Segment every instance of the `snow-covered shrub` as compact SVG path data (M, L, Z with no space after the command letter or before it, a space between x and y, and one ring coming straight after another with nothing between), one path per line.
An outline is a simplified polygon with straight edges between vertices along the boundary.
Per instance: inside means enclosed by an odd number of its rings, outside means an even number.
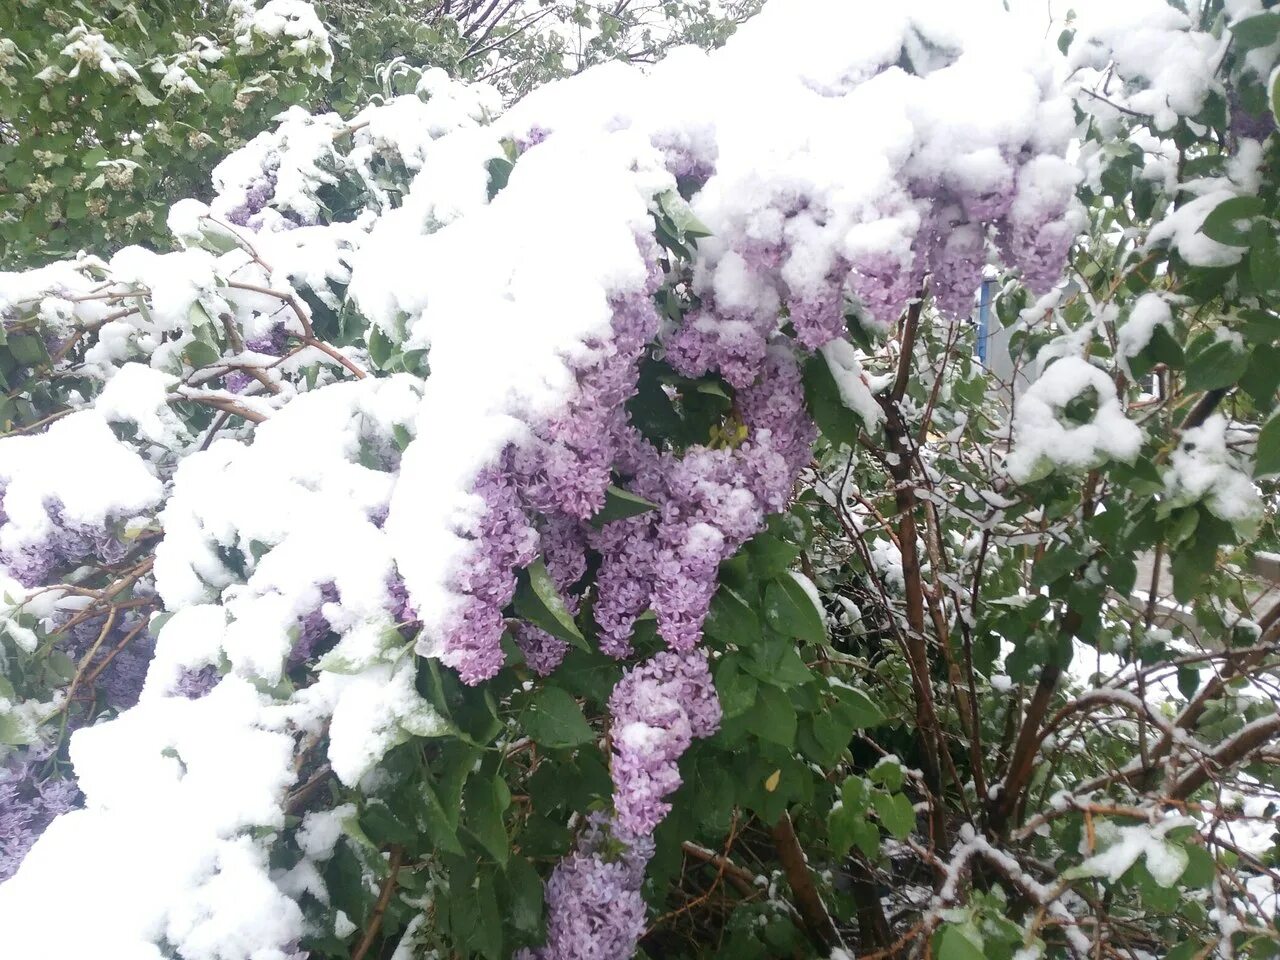
M0 739L9 746L0 780L0 921L15 956L275 960L304 957L942 956L1269 955L1275 944L1276 657L1280 610L1245 589L1243 571L1273 541L1271 473L1279 472L1276 187L1264 111L1280 16L1233 2L1215 25L1154 0L1072 21L1060 39L1002 5L775 0L717 52L681 49L648 70L612 63L538 90L506 110L495 90L425 71L415 93L381 99L348 117L295 110L216 166L211 200L183 199L168 214L176 253L130 247L0 276L0 427ZM976 363L971 318L982 286L983 316L1008 328L1010 382ZM68 875L92 892L67 904Z

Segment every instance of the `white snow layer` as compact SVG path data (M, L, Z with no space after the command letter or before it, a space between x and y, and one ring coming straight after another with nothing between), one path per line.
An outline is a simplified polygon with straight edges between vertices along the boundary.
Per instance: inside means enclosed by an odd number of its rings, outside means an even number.
M36 485L55 483L69 515L91 520L154 506L163 491L145 463L114 440L105 419L128 421L156 445L178 440L158 401L169 382L144 371L176 373L196 327L227 312L253 337L282 322L296 338L304 319L249 285L291 292L303 286L330 303L329 281L344 283L369 319L404 347L430 349L430 378L369 380L239 399L265 417L251 444L223 439L181 461L162 518L166 538L156 552L156 585L173 617L160 632L155 664L138 707L74 736L71 749L87 807L54 823L0 894L6 951L34 960L90 955L108 960L158 960L163 939L185 960L283 960L304 929L296 895L320 883L314 873L270 874L264 835L282 828L298 742L329 729L329 760L342 782L354 786L396 741L444 729L412 685L412 659L387 615L389 578L398 571L428 632L450 613L449 583L477 505L469 490L478 469L573 397L572 360L609 327L611 298L641 289L648 268L636 235L649 233L652 198L676 187L657 144L716 167L692 211L714 234L699 245L694 286L745 317L776 317L779 290L752 282L729 247L789 245L778 278L791 295L821 295L833 264L871 255L906 264L921 214L905 186L914 179L975 192L1000 189L1011 174L1001 151L1041 150L1020 179L1013 217L1029 219L1073 185L1076 173L1061 157L1074 126L1058 57L1029 23L1003 14L999 0L916 0L892 5L844 0L774 0L719 52L679 51L648 73L614 63L539 90L501 119L493 91L426 75L428 101L397 100L361 116L359 125L296 113L217 167L212 211L188 202L173 209L174 234L227 252L122 250L107 264L93 258L0 277L0 309L37 301L53 315L101 325L86 369L107 384L96 410L67 416L42 436L3 442L14 457L0 458L19 531L41 523ZM1067 356L1021 397L1009 467L1015 475L1136 455L1140 439L1101 370ZM317 191L340 172L368 172L374 155L396 155L416 177L402 207L348 224L313 226ZM1207 79L1163 70L1149 28L1166 40L1180 29L1162 3L1159 22L1096 35L1121 49L1120 66L1159 85L1175 111L1194 106ZM327 42L300 0L237 1L244 43L280 37L323 60ZM272 695L299 618L320 609L340 639L311 685L284 699ZM854 354L836 347L825 355L846 404L872 428L880 414ZM71 866L89 895L54 943L44 923ZM212 692L197 701L168 695L185 670L212 664L227 671ZM503 155L503 138L530 144L493 202L488 202L486 163ZM253 234L240 235L224 222L264 189L266 171L274 193ZM1061 408L1090 387L1099 401L1091 424L1063 425ZM304 827L304 852L320 860L332 850L333 823ZM116 319L103 290L130 300L147 291L152 309ZM96 463L89 478L54 466L74 448L76 464ZM56 438L69 431L101 452L102 463ZM922 75L908 75L894 64L905 45ZM242 559L244 583L225 566L231 551ZM963 51L949 66L936 51ZM787 202L806 212L782 218Z

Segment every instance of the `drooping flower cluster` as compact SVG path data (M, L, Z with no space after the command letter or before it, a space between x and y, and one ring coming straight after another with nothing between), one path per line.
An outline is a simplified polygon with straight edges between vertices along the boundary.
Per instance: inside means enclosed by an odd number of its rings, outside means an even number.
M48 526L43 539L20 542L11 547L0 547L0 562L19 583L29 587L48 582L54 571L79 565L89 557L107 563L119 562L126 554L126 546L111 529L76 522L66 516L64 506L55 499L44 504ZM0 528L7 518L0 512ZM4 492L0 490L0 511Z
M612 692L609 705L612 716L614 802L619 826L631 836L649 836L669 811L671 805L664 801L681 783L677 762L695 738L709 737L719 728L721 710L710 675L706 654L697 650L685 653L661 652L640 666L629 669Z
M453 583L462 598L444 634L440 659L457 670L464 681L472 684L494 676L502 666L503 609L512 599L516 586L516 569L526 566L539 554L539 537L529 516L535 511L547 518L541 548L556 585L563 590L580 579L585 569L583 522L600 510L612 477L619 439L628 431L624 402L634 392L640 357L659 324L650 296L658 278L653 274L646 289L613 302L612 336L586 344L586 358L574 364L577 388L564 413L537 427L527 445L508 448L498 463L482 472L473 490L485 504L470 534L474 537L469 556ZM516 631L517 643L532 653L531 665L540 672L548 671L563 656L564 648L543 631L525 625Z
M81 801L81 794L74 781L49 773L50 750L46 748L33 748L23 753L14 755L0 769L0 883L12 876L35 841L56 817L77 807Z
M546 885L548 912L546 947L517 953L518 960L596 960L630 957L645 926L646 907L640 892L646 866L653 853L653 842L645 837L630 837L601 814L593 814L578 840L577 849L557 865Z

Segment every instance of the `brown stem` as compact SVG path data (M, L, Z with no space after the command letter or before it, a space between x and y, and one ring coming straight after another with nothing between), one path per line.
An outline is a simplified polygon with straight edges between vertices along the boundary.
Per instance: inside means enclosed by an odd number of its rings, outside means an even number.
M403 848L394 844L390 849L390 854L387 877L384 882L378 899L371 915L364 935L352 953L351 960L363 960L377 938L387 908L395 888L404 853Z
M736 863L727 857L690 841L683 841L682 846L683 852L690 857L715 866L721 875L745 896L751 896L757 892L752 872Z
M826 951L841 944L841 938L814 882L789 814L785 810L771 830L773 839L782 867L795 898L797 907L812 940Z

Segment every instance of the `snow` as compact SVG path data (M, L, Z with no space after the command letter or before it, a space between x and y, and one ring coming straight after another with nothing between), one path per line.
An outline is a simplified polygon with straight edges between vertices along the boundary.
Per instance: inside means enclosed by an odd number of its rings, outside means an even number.
M1105 877L1112 882L1116 881L1142 857L1154 880L1162 887L1172 887L1188 864L1188 855L1181 847L1165 839L1165 834L1177 827L1193 824L1191 818L1175 815L1153 823L1143 823L1130 826L1118 826L1108 820L1098 821L1096 828L1097 841L1104 848L1067 872L1069 878L1093 876Z
M842 403L860 417L866 430L874 432L884 420L884 412L875 399L875 393L886 384L872 384L864 372L855 347L846 340L833 340L822 348L822 354L836 383Z
M119 960L162 957L153 942L163 935L182 948L186 957L213 960L234 956L262 960L282 960L284 954L269 944L285 944L301 934L301 912L270 880L265 850L241 832L251 827L283 826L282 797L292 778L293 739L263 726L263 699L247 682L229 679L201 700L155 699L139 705L116 720L78 731L72 738L72 759L87 799L86 809L59 818L36 844L16 878L0 886L0 917L40 916L70 861L105 872L93 895L77 905L77 923L65 925L55 942L41 924L8 924L8 947L15 955L50 960L80 953Z
M48 538L53 526L46 504L60 503L64 520L86 527L101 528L111 519L129 519L159 503L163 486L136 452L116 439L100 412L84 410L55 421L43 434L13 436L0 439L0 487L5 488L4 507L9 519L0 529L0 549L14 552Z
M1081 88L1094 90L1094 83L1103 88L1095 91L1125 109L1150 116L1157 132L1172 129L1178 117L1198 113L1210 91L1218 88L1213 74L1230 35L1215 39L1211 34L1189 29L1192 25L1188 15L1162 0L1126 0L1120 3L1083 3L1073 25L1076 31L1070 54L1070 65L1079 71ZM1109 67L1120 80L1115 87L1104 85ZM1096 101L1088 104L1083 96L1081 105L1093 113L1105 109Z
M1199 427L1184 431L1179 444L1169 457L1170 469L1164 478L1170 506L1180 506L1202 500L1212 513L1226 521L1247 526L1257 522L1263 514L1263 504L1260 492L1248 473L1247 461L1228 446L1232 431L1226 417L1221 414L1213 414Z
M236 44L242 48L253 49L256 38L284 39L297 54L318 60L320 65L313 70L327 79L333 59L328 33L312 5L304 0L268 0L259 7L254 0L232 0L227 11L236 18Z
M1014 444L1005 464L1010 475L1019 482L1026 482L1058 469L1081 470L1090 468L1107 459L1131 461L1137 457L1142 443L1142 432L1125 415L1112 382L1103 371L1082 358L1067 355L1055 361L1018 399L1013 421ZM1091 421L1081 424L1063 420L1063 410L1071 401L1093 390L1097 403Z
M135 425L139 436L166 448L178 448L187 437L187 430L168 405L169 390L176 379L162 372L138 363L126 363L107 384L94 401L94 408L108 423L131 423Z
M1164 327L1168 332L1173 333L1171 308L1168 301L1158 293L1145 293L1136 300L1130 310L1128 318L1117 334L1117 346L1119 354L1128 369L1128 362L1138 355L1149 343L1157 327Z

